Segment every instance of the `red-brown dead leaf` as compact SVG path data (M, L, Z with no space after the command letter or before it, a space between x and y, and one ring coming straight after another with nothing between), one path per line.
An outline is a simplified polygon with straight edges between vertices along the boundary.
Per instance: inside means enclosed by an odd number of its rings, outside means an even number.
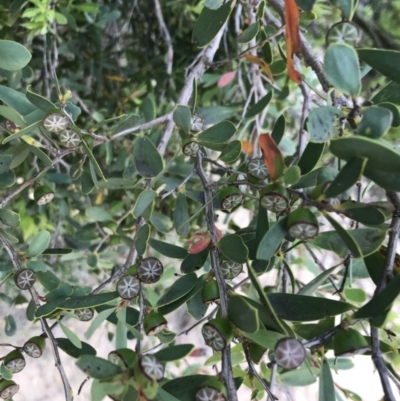
M259 144L262 151L264 160L269 172L270 177L272 181L276 180L284 173L285 167L283 155L271 135L267 133L259 136Z
M293 54L301 51L301 43L299 27L299 10L295 0L285 0L285 12L286 34L287 65L288 74L292 81L299 84L302 80L300 73L295 69L294 64Z

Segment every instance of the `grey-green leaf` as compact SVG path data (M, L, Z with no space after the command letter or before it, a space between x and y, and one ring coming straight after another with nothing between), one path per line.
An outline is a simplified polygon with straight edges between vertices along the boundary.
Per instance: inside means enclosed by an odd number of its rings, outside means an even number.
M7 226L12 227L17 227L20 223L20 215L8 209L3 208L1 209L0 210L0 222Z
M29 246L28 251L28 256L32 258L38 256L43 253L48 246L50 242L51 236L49 232L47 231L41 231L34 237Z
M19 70L23 68L28 64L32 57L29 51L22 45L16 42L8 40L0 40L0 68L6 70L10 71L14 71Z
M157 194L155 191L151 190L145 189L139 196L136 201L135 207L133 211L133 215L137 218L141 216L142 214L146 209L153 201L156 198Z
M357 54L352 46L342 43L336 43L330 45L325 53L324 62L324 71L330 83L337 89L344 92L345 94L353 96L358 96L361 90L361 77Z
M164 165L163 160L161 156L152 142L146 135L137 139L134 144L134 163L138 172L145 178L151 178L157 176L163 169Z
M180 128L187 134L190 130L191 126L191 121L192 115L189 107L185 105L180 105L178 104L175 109L173 113L173 119L176 125Z
M192 42L196 43L198 47L204 47L210 43L215 37L228 19L231 12L232 8L234 2L229 1L217 9L213 10L206 7L204 7L200 15L195 24L192 36Z
M186 237L188 235L190 227L188 221L190 216L189 215L187 203L185 194L178 193L173 214L174 227L178 235L182 237Z
M221 250L224 255L229 259L233 261L241 264L246 263L248 256L248 249L239 235L235 234L231 234L223 237L217 244L217 245Z

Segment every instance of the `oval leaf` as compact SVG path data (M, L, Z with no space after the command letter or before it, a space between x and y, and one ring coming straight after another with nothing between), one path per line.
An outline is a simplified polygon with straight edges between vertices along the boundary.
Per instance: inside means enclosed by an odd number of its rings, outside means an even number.
M359 95L361 88L361 77L357 54L352 46L342 43L336 43L329 46L325 54L324 61L324 71L330 83L337 89L344 92L344 93L355 97Z
M259 326L259 322L258 313L257 309L251 306L245 299L245 298L239 295L234 295L229 299L228 306L228 317L231 322L241 330L249 333L253 333L257 331Z
M146 178L151 178L156 176L164 169L163 160L161 156L154 145L148 137L144 136L139 138L135 141L134 148L134 163L139 174Z
M43 253L48 246L50 242L51 236L49 232L47 231L42 231L37 234L33 239L28 249L28 256L32 258L38 256Z
M229 259L233 261L241 264L246 263L248 256L248 249L239 235L235 234L230 234L232 235L227 235L222 238L216 245L220 248L223 254Z
M185 295L195 287L197 280L197 275L194 273L190 273L177 279L167 290L160 298L157 303L157 306L162 306L173 302L177 300Z
M10 71L14 71L19 70L23 68L28 64L32 57L29 51L22 45L16 42L7 40L0 40L0 68Z

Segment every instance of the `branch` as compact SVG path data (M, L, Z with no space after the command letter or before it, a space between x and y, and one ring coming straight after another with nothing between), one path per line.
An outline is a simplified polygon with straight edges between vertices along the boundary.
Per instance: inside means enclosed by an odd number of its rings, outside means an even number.
M196 160L196 171L202 183L205 199L206 218L208 231L210 232L212 237L210 255L212 269L218 285L220 296L221 317L226 317L228 308L228 294L226 284L222 272L220 268L218 248L214 245L218 240L215 229L214 220L214 212L212 202L212 188L211 183L205 173L202 165L203 155L199 150ZM230 349L230 345L227 345L222 352L222 373L228 392L228 397L230 401L238 401L233 375Z
M392 218L386 255L385 257L384 266L381 278L375 290L374 295L375 296L381 292L386 286L388 278L393 275L393 269L397 248L400 229L400 199L398 194L394 192L387 192L387 197L393 205L395 209L392 215ZM372 355L372 359L378 371L385 396L385 401L394 401L395 397L390 385L388 370L383 358L382 352L380 348L378 328L371 326L371 335Z
M246 360L249 368L248 370L249 376L255 376L267 393L269 398L273 400L278 400L278 398L272 393L270 389L267 385L265 381L260 376L255 368L252 360L251 359L247 345L247 344L244 343L242 344Z
M174 53L172 44L172 40L167 26L163 17L161 6L159 0L154 0L156 17L158 21L161 34L167 46L166 63L168 76L170 77L172 73L173 59Z
M47 166L45 167L41 170L33 177L22 184L13 191L0 202L0 208L3 208L9 201L26 188L33 184L36 180L58 162L65 156L69 154L74 152L74 150L73 149L69 149L64 151L57 156L52 160L52 166Z
M61 361L56 341L52 332L45 318L40 318L41 323L43 332L46 334L50 342L54 357L56 366L60 374L64 389L66 401L73 401L73 393L67 377L63 367ZM21 270L22 268L20 264L16 253L14 249L3 236L0 235L0 242L8 254L14 266L15 270ZM28 290L35 304L35 310L40 306L40 302L37 293L33 287Z
M223 33L225 24L210 44L201 52L203 52L201 57L197 63L193 68L185 80L185 83L178 97L177 104L187 105L188 104L193 91L193 81L196 79L200 79L204 73L210 66L217 50L218 50ZM157 147L160 153L164 153L167 145L172 135L175 124L172 118L172 113L170 113L168 120L163 132L163 135Z
M176 192L178 192L180 188L186 184L196 173L196 172L194 169L178 186L169 191L165 193L161 196L160 200L163 200L173 193Z

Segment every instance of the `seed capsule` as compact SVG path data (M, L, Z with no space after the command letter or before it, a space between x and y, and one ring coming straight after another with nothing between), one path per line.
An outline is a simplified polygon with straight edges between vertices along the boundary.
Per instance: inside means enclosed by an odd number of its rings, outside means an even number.
M196 156L198 152L200 149L200 145L196 142L192 140L186 140L183 145L182 148L182 152L187 156Z
M60 133L59 139L62 145L68 148L74 148L80 145L82 141L82 139L78 132L74 129L70 127L71 128L68 128L64 131Z
M36 280L36 276L34 271L29 269L22 269L15 274L15 282L18 288L22 290L27 290L31 288L34 284Z
M139 362L139 366L142 372L149 380L156 381L161 381L164 377L164 368L162 364L152 355L145 355L140 358Z
M289 204L288 196L287 192L285 188L278 184L275 183L270 185L262 191L261 204L262 207L275 213L280 213L287 209Z
M10 380L1 380L0 383L0 397L7 400L11 399L19 390L19 385L17 385L14 381Z
M218 285L215 279L210 281L206 282L203 287L202 294L202 300L204 304L211 304L211 303L219 301L220 296L219 291Z
M50 132L55 133L59 133L65 130L66 130L70 123L70 122L69 118L65 115L59 112L56 112L46 115L42 121L42 125Z
M29 356L33 358L40 358L43 353L46 345L45 338L40 336L36 336L31 338L24 344L23 349L25 353Z
M124 299L132 299L136 297L139 293L140 289L140 285L139 281L135 276L131 275L126 275L121 278L117 283L116 289L120 297Z
M229 210L238 206L243 202L243 195L238 188L234 187L226 187L220 191L220 195L219 196L221 204L222 209L226 209Z
M220 351L224 349L226 345L230 343L233 337L233 332L232 327L230 323L227 319L220 318L216 318L211 320L207 323L203 325L202 332L203 337L207 345L216 351Z
M242 266L243 265L236 262L229 260L227 260L222 263L220 267L224 277L226 280L230 280L238 276L242 271L243 270Z
M212 378L203 383L201 387L197 391L195 397L195 401L228 401L227 391L224 385L220 381L215 378Z
M247 165L248 174L254 178L258 180L264 180L268 175L268 170L263 159L259 158L255 158L255 159L250 160L248 164Z
M319 227L317 219L313 213L308 209L303 208L299 208L293 212L289 216L288 221L288 225L289 235L293 238L303 240L314 238L319 232Z
M157 312L152 312L144 316L143 325L145 333L149 336L155 336L160 332L167 327L167 321L164 317L164 316Z
M159 281L163 274L163 266L159 259L152 257L150 257L143 260L140 265L137 271L138 276L140 280L144 283L149 284L155 283L155 282Z
M23 370L26 364L25 359L21 352L17 350L14 350L5 356L3 362L6 367L11 371L11 373L15 374Z
M291 370L295 369L300 366L303 362L305 358L306 354L305 349L301 342L293 338L283 338L277 342L274 351L274 359L277 364L284 369Z
M54 191L49 188L50 187L44 186L40 186L35 190L34 194L34 198L36 202L37 205L44 205L49 203L54 199L55 195Z
M91 308L85 308L83 309L79 309L75 310L74 314L77 316L80 321L85 321L83 322L89 321L93 318L94 314L94 310Z

